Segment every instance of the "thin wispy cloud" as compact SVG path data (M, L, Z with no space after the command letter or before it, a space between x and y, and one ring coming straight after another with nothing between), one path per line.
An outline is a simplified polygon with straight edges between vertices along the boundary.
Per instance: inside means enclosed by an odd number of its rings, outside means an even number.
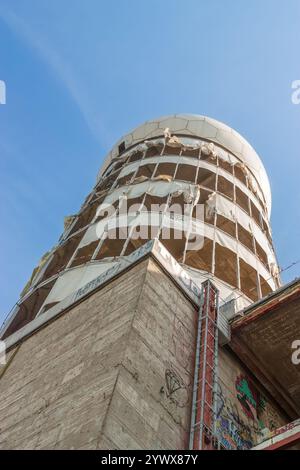
M52 47L44 36L30 25L21 17L8 9L0 7L0 17L9 27L13 33L21 37L30 47L36 51L39 56L52 71L57 79L61 82L68 93L77 106L87 126L94 137L102 146L107 146L111 144L112 140L110 134L105 125L97 109L93 106L91 97L88 94L86 87L80 81L79 77L66 60Z

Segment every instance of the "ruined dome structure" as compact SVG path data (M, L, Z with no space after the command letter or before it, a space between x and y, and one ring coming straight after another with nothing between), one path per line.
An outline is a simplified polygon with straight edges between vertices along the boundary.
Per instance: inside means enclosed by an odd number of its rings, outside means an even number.
M56 246L43 257L4 327L4 336L9 335L60 302L100 274L144 245L149 239L157 238L189 274L198 285L209 277L219 287L222 303L237 297L246 305L267 295L280 285L279 272L273 245L270 225L271 195L269 180L260 158L247 141L234 130L222 123L207 117L196 115L177 114L148 121L120 139L108 154L98 175L95 186L76 215L66 218L64 232ZM191 229L201 222L203 233L203 243L198 250L190 250L186 236L179 237L176 224L170 228L170 237L162 237L162 228L170 218L170 206L175 203L183 207L185 203L189 203L190 211L187 215ZM131 213L127 236L111 238L103 221L105 217L99 208L110 204L118 214L125 199L128 206L137 205L138 209ZM157 223L147 227L145 238L133 237L134 217L139 217L138 224L147 226L147 220L140 217L144 210L152 211L153 204L159 205ZM197 221L196 204L203 205L203 221Z

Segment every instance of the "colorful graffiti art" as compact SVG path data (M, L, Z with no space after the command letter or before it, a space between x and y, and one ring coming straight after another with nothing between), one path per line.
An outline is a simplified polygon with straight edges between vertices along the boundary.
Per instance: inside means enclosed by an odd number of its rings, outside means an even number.
M227 449L249 449L266 438L274 428L279 427L278 415L262 393L258 389L250 378L242 374L238 374L233 385L232 393L219 384L216 403L217 411L217 420L216 427L218 437L223 447Z
M237 397L241 405L243 411L248 418L252 420L260 420L260 417L265 408L266 401L262 394L258 391L254 384L245 375L241 375L237 377L235 385L236 387Z
M217 418L216 429L219 440L221 444L224 448L229 450L234 449L249 449L252 447L255 440L255 434L257 430L255 426L248 425L240 414L238 407L238 403L228 397L220 385L219 385L217 396Z

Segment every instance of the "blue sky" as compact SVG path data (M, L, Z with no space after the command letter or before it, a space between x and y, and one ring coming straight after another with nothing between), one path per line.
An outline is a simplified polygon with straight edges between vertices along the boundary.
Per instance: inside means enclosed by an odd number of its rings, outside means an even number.
M0 0L0 79L5 81L7 89L7 104L0 106L0 155L1 277L0 322L14 304L41 255L55 244L63 228L63 216L76 212L94 183L96 174L107 151L120 136L145 120L172 113L193 113L204 114L223 121L237 130L248 139L261 156L270 178L273 196L272 227L280 265L285 267L300 257L299 243L300 171L300 105L291 104L292 82L300 78L299 44L300 40L300 0L253 0L249 2L237 0L77 0ZM300 274L300 264L284 273L283 278L286 282Z

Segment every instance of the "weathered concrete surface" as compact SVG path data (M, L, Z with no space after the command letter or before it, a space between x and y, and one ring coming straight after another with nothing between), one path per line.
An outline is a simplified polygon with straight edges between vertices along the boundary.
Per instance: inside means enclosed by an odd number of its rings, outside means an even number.
M194 307L152 258L148 258L137 265L27 339L15 350L9 352L8 357L12 359L0 380L0 449L188 449L197 314ZM273 401L229 350L219 349L219 379L217 409L218 418L217 427L220 442L226 449L249 448L261 441L267 434L288 421Z
M152 260L148 258L24 341L0 380L0 449L72 449L157 448L170 449L187 447L190 415L190 404L195 336L195 311L193 306Z

